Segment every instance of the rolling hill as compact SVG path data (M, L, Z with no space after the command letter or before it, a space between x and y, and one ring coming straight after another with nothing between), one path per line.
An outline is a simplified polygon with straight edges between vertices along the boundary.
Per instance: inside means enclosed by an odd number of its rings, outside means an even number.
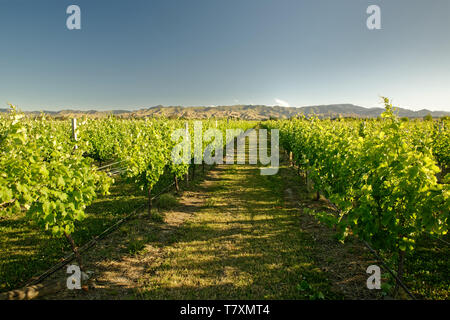
M314 114L320 117L333 118L340 117L349 117L370 118L377 117L385 110L382 108L367 108L350 104L335 104L327 105L296 107L267 106L263 105L241 105L209 107L201 107L165 106L160 105L133 111L122 110L100 111L92 110L86 111L72 110L50 111L43 111L47 114L56 117L66 118L86 115L90 117L102 117L111 114L123 117L161 117L195 119L218 118L238 118L248 120L262 120L271 118L284 119L303 115L310 116ZM400 117L419 118L423 117L429 114L434 117L450 116L450 112L440 111L432 111L425 109L414 111L403 108L397 108L396 111ZM27 113L35 115L39 115L41 112L36 111ZM7 112L8 109L0 109L0 112Z

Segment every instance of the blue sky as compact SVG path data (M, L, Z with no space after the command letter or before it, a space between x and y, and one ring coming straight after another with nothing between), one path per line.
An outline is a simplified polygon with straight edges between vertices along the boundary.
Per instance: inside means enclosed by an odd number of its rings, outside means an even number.
M67 108L88 109L135 109L157 105L180 105L287 104L291 106L350 103L368 107L380 106L380 95L391 97L396 105L413 109L450 110L450 0L421 1L409 0L384 1L344 0L144 0L140 1L66 0L0 0L0 109L10 102L25 110L55 110ZM69 31L66 27L66 8L72 4L80 5L82 29ZM366 26L366 9L371 3L381 6L381 30L368 30Z

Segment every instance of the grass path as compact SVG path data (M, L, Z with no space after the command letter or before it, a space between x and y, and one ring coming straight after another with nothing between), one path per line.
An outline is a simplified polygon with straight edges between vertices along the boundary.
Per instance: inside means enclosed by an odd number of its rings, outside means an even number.
M208 197L192 218L181 226L173 244L165 248L166 253L164 257L150 266L142 281L142 288L138 291L143 299L291 299L328 296L337 297L331 293L326 274L311 261L312 242L298 228L298 211L285 203L281 176L261 176L257 167L238 165L223 165L213 171L205 186L208 190Z
M365 288L366 275L365 270L370 263L366 254L358 244L341 244L334 240L329 229L320 225L300 208L303 204L300 178L294 174L294 170L283 163L277 176L261 176L258 167L247 165L220 165L212 169L202 181L192 185L180 198L179 205L164 213L164 221L158 222L145 218L135 220L118 230L84 257L87 270L94 270L96 277L89 291L64 291L48 298L54 299L321 299L376 298L375 294ZM57 276L65 277L63 271Z

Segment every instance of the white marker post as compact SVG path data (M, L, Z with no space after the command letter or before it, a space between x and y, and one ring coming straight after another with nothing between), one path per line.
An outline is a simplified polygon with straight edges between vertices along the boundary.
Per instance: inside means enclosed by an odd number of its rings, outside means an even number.
M185 138L186 143L190 144L189 127L189 125L187 121L186 120L185 128L185 132L186 140ZM189 186L189 165L188 168L186 175L186 185ZM189 149L190 151L190 148Z
M74 118L72 120L72 137L75 142L77 141L77 120L78 119ZM75 149L77 149L77 145L75 145Z

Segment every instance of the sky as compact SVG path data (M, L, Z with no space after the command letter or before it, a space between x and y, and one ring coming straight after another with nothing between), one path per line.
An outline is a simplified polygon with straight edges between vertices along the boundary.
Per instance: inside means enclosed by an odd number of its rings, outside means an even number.
M394 105L417 110L422 109L450 111L450 0L419 1L413 0L192 0L40 0L0 0L0 108L6 108L10 102L24 111L74 109L87 110L136 109L159 105L207 106L216 105L255 104L297 106L350 103L366 107L381 107L380 95L393 99ZM81 10L81 30L69 30L66 25L68 5L77 4ZM381 10L381 30L369 30L366 25L368 5L378 5Z

